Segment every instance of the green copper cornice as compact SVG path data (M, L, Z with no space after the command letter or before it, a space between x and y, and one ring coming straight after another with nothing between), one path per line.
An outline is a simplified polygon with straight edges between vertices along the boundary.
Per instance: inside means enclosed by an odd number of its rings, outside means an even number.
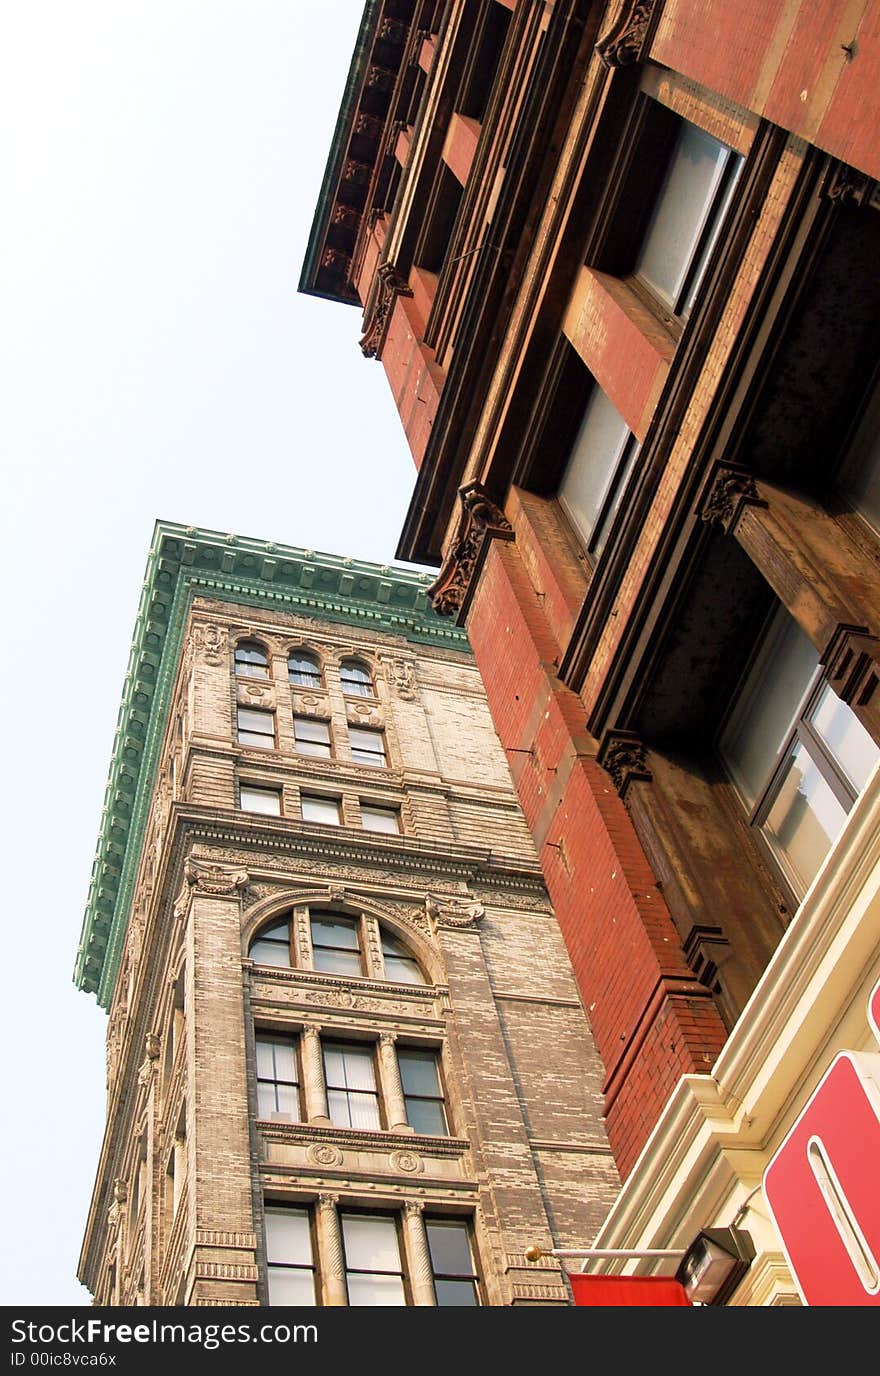
M121 956L130 901L137 872L186 621L193 598L200 595L260 608L277 607L348 625L393 633L414 643L468 651L465 633L432 610L424 592L432 575L235 536L158 522L149 554L124 685L83 926L75 964L74 981L82 990L95 993L101 1006L108 1008Z

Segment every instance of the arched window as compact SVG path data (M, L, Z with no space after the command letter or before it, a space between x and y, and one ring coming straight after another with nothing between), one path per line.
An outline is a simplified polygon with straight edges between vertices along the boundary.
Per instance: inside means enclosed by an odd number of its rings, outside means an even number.
M241 676L264 678L268 678L269 674L268 665L268 659L265 651L256 641L246 640L239 642L235 650L235 674Z
M291 967L291 924L290 913L285 915L277 917L259 930L252 941L248 953L251 959L260 964Z
M340 667L340 678L342 689L344 694L366 697L373 696L373 688L372 677L366 665L357 660L343 660Z
M426 980L418 963L406 945L398 938L383 927L381 931L381 946L386 980L414 984L425 984Z
M304 651L295 650L288 656L288 669L290 682L295 685L320 689L322 685L322 677L319 663L316 657Z

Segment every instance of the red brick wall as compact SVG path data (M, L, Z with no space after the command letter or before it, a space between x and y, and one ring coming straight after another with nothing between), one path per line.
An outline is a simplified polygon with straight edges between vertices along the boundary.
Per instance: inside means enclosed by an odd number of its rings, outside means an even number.
M400 296L396 300L382 352L381 359L417 469L421 465L436 413L444 377L443 372L435 362L433 352L420 342L420 320L412 298Z
M672 922L626 810L606 772L596 762L596 743L584 730L584 710L578 698L555 677L556 641L515 544L493 543L469 614L468 629L493 715L537 849L605 1069L606 1127L621 1176L629 1172L681 1073L709 1070L727 1036L710 996L690 975Z

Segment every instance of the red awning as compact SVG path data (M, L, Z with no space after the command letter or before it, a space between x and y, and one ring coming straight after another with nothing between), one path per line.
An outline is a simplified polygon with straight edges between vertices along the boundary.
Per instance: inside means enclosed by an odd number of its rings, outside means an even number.
M575 1273L568 1276L573 1291L575 1304L579 1306L691 1306L690 1301L681 1283L673 1277L611 1276Z

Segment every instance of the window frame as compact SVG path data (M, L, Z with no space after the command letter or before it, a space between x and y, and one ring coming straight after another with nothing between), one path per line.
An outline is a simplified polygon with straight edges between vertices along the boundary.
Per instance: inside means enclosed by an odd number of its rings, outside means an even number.
M408 1124L417 1136L452 1137L441 1066L442 1056L441 1050L429 1047L397 1045L398 1068ZM407 1057L424 1062L429 1062L433 1067L438 1091L434 1094L407 1092L402 1063ZM443 1124L443 1131L422 1132L417 1124L413 1123L410 1116L410 1102L415 1104L428 1103L438 1105Z
M403 835L401 811L400 807L379 805L361 800L359 804L362 829L372 834L395 835ZM372 827L365 825L364 820L365 815L380 815L392 818L396 824L394 828Z
M328 1115L333 1126L345 1130L364 1132L384 1131L383 1107L375 1044L369 1041L347 1040L336 1035L321 1039L322 1061L327 1102ZM342 1065L345 1070L345 1055L353 1053L369 1065L372 1078L372 1089L360 1089L347 1083L337 1084L331 1080L327 1062L327 1056L330 1051L342 1054ZM356 1125L353 1121L352 1108L365 1103L371 1104L375 1112L376 1124ZM334 1109L344 1098L348 1122L340 1121L334 1114Z
M388 759L387 744L384 730L380 728L357 726L349 726L349 745L354 763L362 764L370 768L388 768ZM357 747L353 738L359 734L377 739L380 746L379 751L368 751L362 745ZM363 756L376 758L360 758L355 753L356 749Z
M402 1231L402 1218L399 1210L388 1211L339 1207L340 1232L342 1237L344 1272L346 1291L349 1307L368 1307L364 1305L352 1304L350 1276L394 1276L399 1279L402 1305L393 1307L411 1307L412 1302L406 1267L406 1253ZM397 1249L397 1255L399 1270L393 1271L375 1269L369 1270L349 1266L349 1248L346 1237L346 1220L351 1218L358 1219L380 1219L392 1225ZM381 1301L370 1300L367 1304L380 1304Z
M308 793L300 791L300 808L302 820L314 825L335 826L343 825L341 798L334 798L324 795ZM333 811L334 816L333 821L324 816L318 817L306 817L306 807L318 803L328 805L326 806Z
M333 741L330 722L320 717L313 717L295 713L292 718L294 747L294 752L308 758L333 759ZM326 744L327 748L326 752L311 750L302 750L302 743L313 744L319 743L297 735L297 726L304 723L320 726L326 730L327 736L326 742L321 740L320 744Z
M245 748L260 749L277 749L277 741L276 712L272 709L236 704L236 742ZM254 718L268 719L271 723L271 738L269 732L258 732L250 728L242 726L242 713L250 713ZM258 737L262 740L271 740L271 744L263 744L253 740L246 740L242 738L243 730L245 735Z
M312 1278L313 1303L309 1307L319 1306L320 1288L320 1278L317 1261L319 1253L317 1248L313 1210L306 1204L281 1202L274 1200L264 1200L263 1213L263 1236L266 1270L266 1297L269 1305L272 1306L271 1288L271 1274L273 1269L285 1271L309 1271ZM282 1262L272 1259L270 1253L269 1230L266 1224L266 1217L271 1214L294 1214L305 1215L311 1260L311 1265L295 1262ZM272 1307L285 1307L288 1301L283 1301Z
M247 812L251 815L272 816L283 816L283 788L262 784L258 784L248 780L239 780L239 810ZM257 808L247 807L243 799L246 793L253 795L260 795L276 799L278 803L278 811L273 811Z
M255 964L262 965L269 969L289 969L296 968L294 943L294 913L290 910L272 915L265 920L251 937L248 946L248 956ZM254 946L260 941L286 948L287 960L285 964L264 961L252 954ZM262 935L268 930L279 927L286 923L287 932L286 941Z
M555 497L578 544L594 566L605 548L616 515L623 501L627 486L635 468L641 451L641 443L609 396L594 379L556 484ZM606 478L596 505L596 519L588 531L574 513L574 505L563 493L566 479L577 471L572 466L585 429L602 405L611 408L620 421L619 433L613 450L603 468ZM584 454L577 454L578 466L587 462L593 457L589 450Z
M324 686L322 667L318 656L309 651L303 649L290 651L287 657L288 681L294 688L323 690ZM313 673L309 674L304 669L294 670L291 665L294 658L313 666ZM295 673L306 674L306 677L295 677Z
M299 1036L258 1027L254 1029L256 1105L256 1117L257 1121L303 1123L303 1086ZM279 1078L277 1071L277 1058L273 1048L279 1045L285 1046L291 1051L297 1079L293 1080ZM277 1108L279 1085L293 1089L296 1106L295 1117ZM273 1046L272 1062L275 1073L271 1078L260 1074L259 1046ZM260 1088L264 1085L272 1085L275 1089L276 1110L267 1115L261 1111Z
M235 644L233 662L235 676L245 678L256 678L266 680L270 678L269 652L259 641L247 636ZM248 651L255 651L263 657L262 661L239 659L239 655Z
M434 1289L435 1302L438 1307L482 1307L481 1280L478 1266L471 1219L452 1215L425 1214L424 1223ZM460 1227L464 1234L471 1266L471 1272L438 1272L431 1246L431 1227L451 1228ZM459 1282L466 1280L471 1282L475 1302L473 1306L451 1306L442 1304L437 1292L437 1280Z
M309 912L309 934L311 946L313 968L319 973L337 975L341 978L364 978L366 967L365 944L362 919L346 914L320 908ZM326 942L316 943L314 938L315 926L323 922L331 921L338 926L350 926L354 933L356 942L355 947L337 946ZM357 959L358 969L350 971L323 969L317 964L316 956L319 951L336 952L347 955L354 954Z
M344 696L363 698L376 698L374 679L372 671L367 663L357 657L346 657L340 661L339 672L340 685ZM346 670L352 668L360 671L366 678L344 678Z

